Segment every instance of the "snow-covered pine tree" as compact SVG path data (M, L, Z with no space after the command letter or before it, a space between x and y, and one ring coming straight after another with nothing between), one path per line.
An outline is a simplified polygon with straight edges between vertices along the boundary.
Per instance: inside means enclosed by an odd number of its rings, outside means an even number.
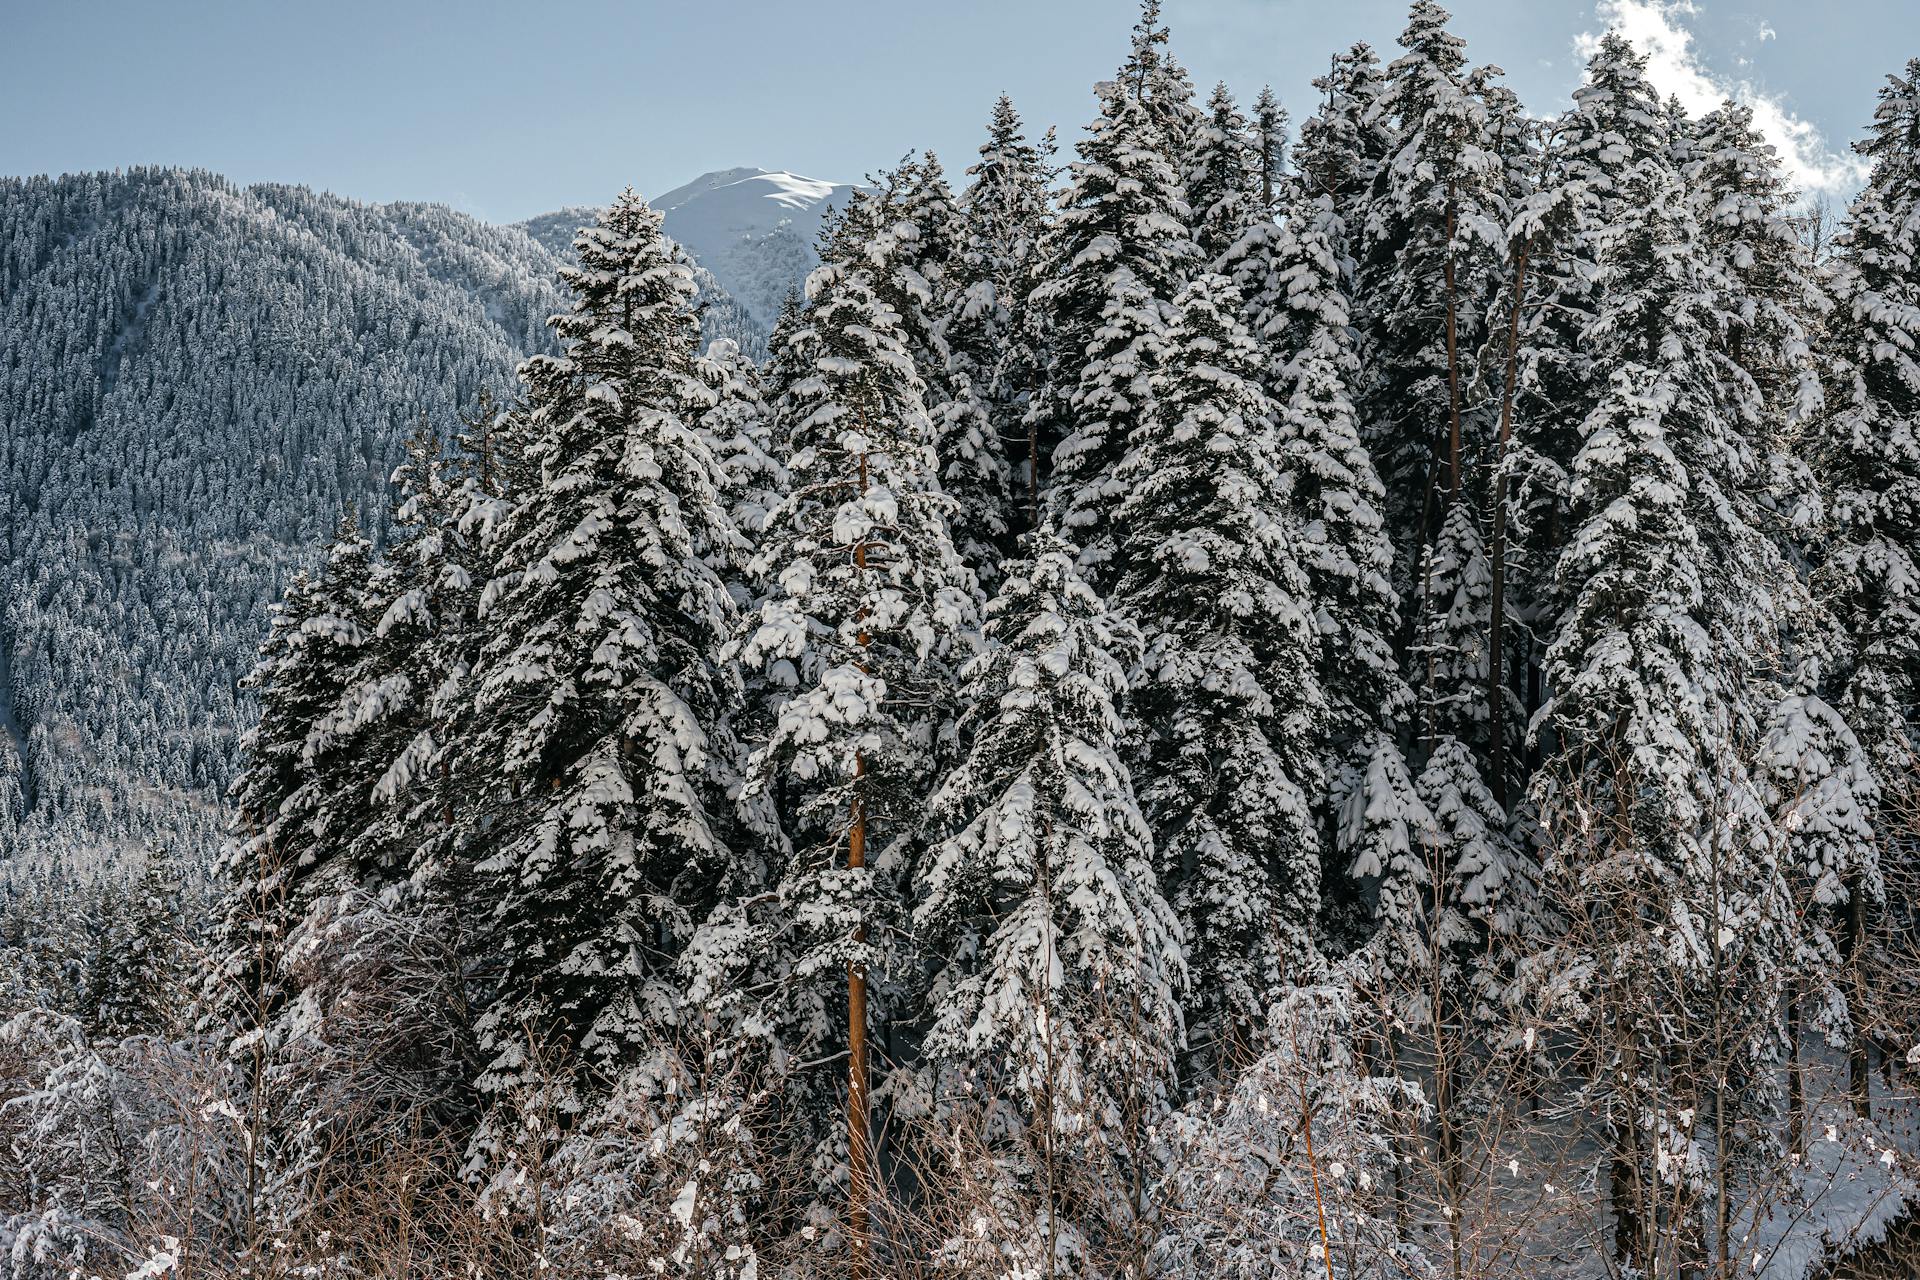
M1269 86L1264 86L1255 101L1249 121L1260 209L1268 216L1276 215L1285 200L1286 191L1285 166L1286 162L1288 113Z
M743 354L737 342L724 338L711 341L696 363L697 373L712 395L712 405L699 415L698 430L717 464L720 497L743 541L715 563L741 610L746 611L754 601L754 590L746 578L751 552L786 487L783 469L773 456L772 412L764 397L759 367Z
M1171 1108L1186 970L1179 925L1159 889L1150 834L1120 752L1123 727L1117 708L1140 643L1132 628L1110 614L1077 574L1072 549L1045 527L1032 533L986 613L987 649L967 667L962 732L971 750L934 796L933 812L949 833L928 859L915 918L923 954L939 958L925 1047L938 1104L964 1111L988 1109L983 1128L998 1139L989 1163L994 1203L1033 1203L1038 1211L1002 1249L1045 1268L1109 1256L1137 1223L1141 1207L1119 1190L1150 1176L1150 1130Z
M1831 674L1833 702L1860 738L1886 791L1904 784L1916 749L1912 715L1920 679L1920 359L1913 353L1920 348L1920 59L1884 86L1871 131L1859 148L1873 162L1869 180L1850 210L1839 244L1842 257L1832 279L1836 302L1823 343L1828 369L1826 407L1810 449L1827 492L1832 538L1816 581L1849 649Z
M1794 888L1805 925L1801 945L1802 995L1813 997L1815 1010L1824 1009L1827 1032L1851 1040L1861 1029L1834 1023L1858 998L1841 979L1843 959L1851 947L1848 935L1854 901L1879 902L1885 895L1875 823L1881 795L1864 749L1839 714L1813 693L1793 693L1780 700L1760 742L1755 764L1769 804L1791 850Z
M1314 932L1320 904L1320 851L1310 799L1318 793L1325 706L1300 536L1288 502L1274 438L1274 409L1260 386L1265 357L1238 319L1239 295L1226 278L1206 273L1182 290L1152 413L1115 478L1125 496L1113 522L1124 553L1114 606L1142 629L1145 646L1129 707L1137 735L1135 778L1155 836L1162 882L1186 933L1194 991L1187 1020L1193 1069L1219 1072L1258 1050L1267 1006L1288 983L1303 981L1319 964Z
M1449 735L1466 743L1484 758L1489 715L1488 634L1492 588L1491 567L1475 510L1466 500L1448 501L1440 530L1426 550L1417 589L1428 604L1413 639L1409 663L1418 692L1417 728L1430 741ZM1509 722L1518 714L1509 688L1502 687L1499 694L1510 704Z
M1264 168L1265 155L1257 149L1246 120L1223 82L1213 89L1205 115L1194 131L1191 151L1181 158L1184 168L1184 187L1200 263L1208 270L1221 271L1227 255L1255 222L1271 219L1271 207L1262 198L1263 188L1271 185L1271 173ZM1277 145L1268 137L1261 144L1271 152Z
M1328 707L1321 769L1328 792L1315 807L1323 828L1322 894L1328 937L1338 949L1351 948L1364 934L1369 912L1361 882L1380 876L1395 853L1409 851L1425 818L1398 740L1414 705L1392 647L1398 628L1399 599L1391 583L1393 550L1384 525L1384 490L1359 432L1351 391L1359 375L1350 323L1346 279L1336 248L1344 239L1332 197L1300 189L1291 204L1274 276L1273 295L1283 301L1284 359L1274 361L1275 436L1291 509L1300 522L1300 559L1314 613L1318 676Z
M1618 171L1625 156L1667 146L1662 108L1646 77L1646 60L1615 32L1599 41L1571 109L1546 129L1531 174L1515 170L1516 155L1510 141L1504 167L1513 204L1503 285L1492 305L1494 345L1503 364L1488 547L1489 566L1494 576L1490 605L1507 646L1488 656L1501 658L1500 685L1523 694L1526 720L1517 720L1488 696L1489 782L1497 796L1516 798L1511 785L1523 770L1514 747L1543 700L1544 649L1567 603L1557 590L1555 567L1569 535L1568 493L1583 422L1606 390L1605 379L1583 341L1597 306L1592 291L1599 245L1620 216ZM1520 797L1514 811L1524 814L1527 802Z
M167 1039L178 1029L189 1004L187 925L178 865L164 850L147 846L139 875L120 893L116 910L110 914L97 1012L99 1030L111 1036L149 1035Z
M1389 66L1374 109L1394 126L1392 153L1375 173L1369 198L1356 294L1371 377L1362 400L1363 424L1388 495L1389 526L1404 531L1396 584L1415 609L1409 620L1420 628L1432 603L1419 588L1423 548L1441 531L1449 503L1461 498L1486 440L1484 396L1475 395L1473 362L1504 242L1502 175L1483 100L1466 65L1463 41L1445 28L1451 16L1433 0L1415 0L1400 42L1406 52Z
M1150 125L1149 135L1160 156L1180 174L1196 148L1196 138L1204 123L1204 113L1194 104L1195 88L1188 72L1170 53L1170 32L1162 19L1162 0L1141 0L1141 15L1133 29L1130 53L1119 74L1123 90L1142 105Z
M1323 97L1317 112L1301 125L1299 144L1295 150L1296 182L1302 194L1329 199L1339 234L1333 247L1349 278L1344 282L1351 292L1358 257L1364 249L1369 205L1376 178L1395 148L1392 128L1378 104L1386 85L1377 54L1364 41L1332 56L1328 73L1311 81Z
M1123 78L1100 86L1101 112L1082 141L1054 222L1042 239L1038 257L1041 281L1031 298L1047 349L1047 366L1027 410L1029 430L1037 434L1039 451L1051 459L1046 484L1050 510L1064 537L1080 546L1092 586L1109 587L1115 575L1112 515L1123 495L1114 474L1153 403L1150 376L1161 357L1171 300L1194 249L1186 227L1187 212L1177 172L1158 151L1151 116Z
M795 1060L824 1063L788 1087L818 1166L817 1201L848 1199L838 1238L859 1267L867 1255L874 1170L871 1148L868 1034L901 1016L902 989L915 977L895 948L932 783L953 747L953 672L970 656L977 624L977 587L946 531L952 503L939 489L921 384L898 318L859 264L829 263L809 278L810 305L785 336L779 360L796 380L779 390L777 434L787 443L788 494L770 515L754 568L769 595L742 653L743 663L787 691L769 738L754 751L751 787L771 795L793 851L776 884L788 931L778 941L785 980L763 1016ZM846 1122L834 1124L844 1096Z
M928 151L885 174L876 192L858 192L835 236L829 260L860 264L878 297L896 314L904 345L921 380L943 490L956 501L947 521L956 547L977 577L990 581L1010 544L1010 470L993 432L993 422L966 360L955 356L947 325L960 285L955 274L967 232L938 159Z
M961 197L962 243L950 269L948 313L945 322L954 379L965 378L973 401L984 410L986 440L1008 463L1007 530L1031 530L1039 518L1041 458L1036 435L1025 420L1026 406L1044 366L1030 302L1040 241L1049 217L1053 145L1051 130L1036 144L1028 141L1010 99L1003 95L996 101L986 143L968 174L973 180Z
M1812 255L1804 236L1805 215L1795 212L1793 195L1774 150L1754 128L1752 107L1729 101L1696 122L1692 155L1682 169L1701 227L1707 258L1720 277L1725 345L1729 358L1757 382L1772 432L1783 446L1819 409L1821 393L1805 319L1820 302L1812 280Z
M708 558L734 550L740 539L720 498L720 476L694 415L712 401L697 376L693 279L661 232L661 217L628 189L574 242L578 265L563 270L574 302L552 322L566 353L524 364L527 457L539 467L540 484L519 496L494 533L499 569L480 600L487 638L474 665L472 721L460 757L470 855L495 884L497 944L503 963L497 995L480 1020L484 1092L498 1099L531 1082L537 1060L559 1066L551 1107L566 1117L657 1046L677 1002L673 962L726 885L733 835L729 794L739 763L729 720L739 696L736 676L717 657L735 627L734 604Z
M271 629L247 683L259 698L260 720L243 742L249 764L232 787L235 836L223 858L227 890L209 1007L228 1022L236 1044L256 1046L279 1015L285 995L280 967L287 934L311 897L310 883L322 872L339 870L344 843L359 829L347 819L332 831L314 829L315 812L331 799L351 806L354 798L334 789L341 760L308 751L315 729L338 705L366 639L371 550L351 510L343 517L320 570L295 572L274 611Z
M485 565L458 526L475 498L430 426L424 422L406 443L406 457L390 478L395 491L388 552L368 573L365 638L338 700L310 732L305 753L314 761L331 752L347 761L331 788L349 871L338 888L352 885L373 894L400 893L411 879L413 890L436 894L435 878L448 870L454 805L448 750L455 722L464 715L466 690L462 686L476 641L470 623Z
M1585 965L1577 1000L1599 1016L1597 1069L1585 1092L1603 1116L1617 1253L1633 1266L1653 1266L1668 1248L1725 1250L1729 1239L1726 1187L1705 1183L1701 1169L1726 1170L1702 1148L1762 1141L1774 1104L1762 1075L1733 1090L1730 1063L1766 1061L1778 1044L1776 1011L1792 971L1792 913L1777 841L1739 745L1753 716L1743 678L1768 658L1752 645L1778 573L1766 539L1748 519L1755 458L1733 399L1739 385L1718 351L1715 279L1657 123L1650 148L1619 148L1616 219L1597 239L1596 313L1583 345L1609 377L1608 392L1588 418L1572 478L1573 532L1558 568L1567 606L1547 655L1548 716L1560 749L1543 778L1542 811L1555 833L1569 923L1567 965ZM1663 1197L1678 1205L1664 1216L1652 1208Z
M1827 493L1828 524L1822 561L1814 571L1814 591L1835 625L1839 651L1827 674L1827 698L1861 742L1889 812L1911 790L1916 744L1914 710L1920 691L1920 447L1920 241L1920 59L1885 84L1870 132L1857 148L1873 163L1866 186L1852 205L1839 241L1840 259L1829 276L1835 302L1821 346L1826 385L1824 410L1816 421L1807 450ZM1873 880L1862 865L1849 885L1844 956L1864 957ZM1851 1054L1855 1106L1866 1107L1867 1048L1856 1038ZM1914 866L1910 843L1889 840L1884 819L1879 827L1887 856L1903 859L1903 880Z

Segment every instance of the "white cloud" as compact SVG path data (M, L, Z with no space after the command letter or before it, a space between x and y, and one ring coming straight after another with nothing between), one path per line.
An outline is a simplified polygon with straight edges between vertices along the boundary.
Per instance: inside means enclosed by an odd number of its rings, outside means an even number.
M1787 177L1803 193L1846 193L1863 181L1867 167L1861 158L1844 149L1833 148L1814 124L1792 113L1778 96L1766 93L1747 80L1717 76L1701 62L1685 20L1700 12L1692 0L1597 0L1595 18L1627 39L1648 61L1648 77L1659 91L1677 98L1691 115L1710 111L1729 98L1752 108L1756 130L1777 150ZM1576 45L1583 56L1591 55L1601 36L1591 32L1578 36ZM1762 26L1761 40L1773 38L1772 27Z

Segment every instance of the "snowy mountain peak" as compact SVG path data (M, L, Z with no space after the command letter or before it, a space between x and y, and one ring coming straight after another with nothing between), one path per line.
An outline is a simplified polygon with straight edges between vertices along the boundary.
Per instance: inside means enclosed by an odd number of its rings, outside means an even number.
M782 221L804 219L815 226L827 208L842 205L853 189L851 185L816 179L786 171L769 171L751 167L738 167L707 173L652 200L653 205L669 215L697 204L701 208L702 222L721 221L737 231L766 230Z

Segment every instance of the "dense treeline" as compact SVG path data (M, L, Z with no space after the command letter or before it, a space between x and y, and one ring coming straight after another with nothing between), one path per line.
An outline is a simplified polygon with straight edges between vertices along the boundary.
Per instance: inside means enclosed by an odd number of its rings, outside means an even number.
M831 219L804 298L791 298L763 361L702 336L694 271L631 191L577 235L551 351L521 365L518 393L408 442L381 546L351 513L278 605L248 684L259 699L192 1027L167 1026L164 992L106 990L5 1024L3 1127L24 1172L0 1186L16 1272L643 1276L1799 1276L1877 1244L1893 1272L1917 1194L1909 1135L1920 1005L1913 735L1920 659L1920 60L1889 81L1865 143L1872 177L1835 235L1800 207L1742 106L1693 119L1659 97L1623 39L1600 41L1571 110L1538 120L1417 0L1391 63L1361 44L1335 57L1295 141L1274 98L1197 97L1151 1L1069 164L1002 102L958 193L931 154L903 162ZM162 859L98 949L177 957Z

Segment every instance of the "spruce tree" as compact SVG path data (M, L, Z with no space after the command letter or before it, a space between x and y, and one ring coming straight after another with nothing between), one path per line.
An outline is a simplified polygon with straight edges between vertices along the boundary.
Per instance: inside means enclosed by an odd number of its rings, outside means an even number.
M1038 437L1026 422L1026 408L1044 364L1031 301L1041 237L1049 219L1053 145L1051 131L1037 144L1028 141L1010 100L1003 95L996 101L987 139L968 174L973 180L961 197L962 243L951 270L946 328L954 378L965 378L973 401L984 412L983 438L1008 464L1005 523L1008 532L1032 529L1039 516L1041 462ZM1002 538L1002 556L1012 550L1012 541Z
M1010 1135L995 1157L996 1201L1037 1203L1033 1235L1054 1238L1048 1257L1099 1256L1126 1227L1125 1197L1115 1191L1143 1176L1148 1129L1170 1106L1186 973L1179 926L1157 883L1152 840L1120 751L1123 725L1118 709L1139 637L1106 610L1075 570L1073 550L1043 528L1034 533L987 610L986 649L966 670L962 734L972 747L934 796L933 812L948 833L928 859L914 920L926 955L939 958L925 1051L935 1071L935 1097L958 1109L972 1106L974 1080L993 1115L987 1131Z
M1460 39L1445 28L1450 16L1432 0L1415 0L1400 42L1406 52L1389 67L1374 109L1394 126L1393 152L1372 176L1356 294L1367 333L1369 367L1377 371L1366 390L1363 413L1375 459L1387 488L1390 525L1407 531L1396 583L1415 606L1417 624L1431 605L1418 585L1421 548L1441 531L1448 504L1467 496L1468 473L1485 441L1484 403L1473 393L1475 355L1502 241L1504 215L1499 168L1484 102L1476 95Z
M1135 777L1154 833L1162 880L1187 936L1194 986L1187 1027L1198 1070L1220 1069L1257 1045L1267 1005L1287 982L1301 981L1318 963L1313 931L1320 904L1319 845L1310 802L1321 786L1318 750L1325 717L1306 574L1274 443L1274 409L1259 385L1263 355L1237 318L1238 294L1223 276L1201 275L1183 292L1153 413L1117 478L1126 497L1115 516L1124 556L1114 604L1143 631L1145 646L1129 707L1139 736Z
M1812 442L1812 458L1829 494L1830 544L1816 578L1820 595L1846 640L1846 651L1831 675L1834 704L1857 734L1889 792L1906 777L1914 751L1913 711L1920 674L1920 449L1920 294L1920 63L1917 59L1883 88L1872 131L1859 148L1873 163L1868 182L1851 207L1839 244L1842 258L1832 280L1836 301L1822 346L1828 365L1825 408Z
M1762 1088L1731 1091L1732 1062L1767 1058L1778 1041L1771 1019L1791 974L1793 925L1778 848L1739 744L1754 710L1743 676L1767 659L1755 643L1778 569L1749 517L1753 454L1716 339L1714 279L1680 181L1656 128L1655 145L1621 155L1617 219L1598 242L1597 309L1583 344L1609 376L1607 393L1585 422L1571 490L1575 527L1558 569L1568 606L1548 652L1549 716L1560 752L1547 776L1544 810L1580 883L1606 887L1568 902L1571 932L1593 977L1580 999L1603 1014L1603 1052L1589 1094L1605 1119L1617 1253L1631 1265L1649 1265L1668 1229L1699 1248L1728 1242L1726 1199L1700 1181L1697 1143L1751 1141L1768 1124L1772 1100ZM1676 1204L1669 1223L1652 1206L1667 1196ZM1681 1140L1683 1159L1657 1154Z
M674 960L727 883L733 826L728 796L739 767L729 719L739 699L737 677L716 658L735 626L734 605L709 558L731 552L741 541L720 498L721 477L694 415L711 401L697 376L693 278L660 231L661 217L629 189L574 242L578 264L563 270L574 302L553 324L566 353L525 364L527 456L540 475L494 532L499 568L481 596L486 641L474 662L472 724L461 746L469 854L494 884L499 992L480 1021L484 1091L499 1097L531 1081L537 1058L561 1066L553 1104L563 1116L579 1109L620 1071L656 1049L677 1000Z
M1289 210L1272 292L1283 301L1284 360L1275 360L1276 444L1287 477L1289 506L1300 523L1301 562L1314 608L1317 674L1328 706L1321 765L1328 796L1319 805L1326 856L1321 885L1331 939L1344 950L1364 933L1364 882L1382 874L1395 854L1410 849L1424 815L1398 740L1414 704L1393 649L1401 602L1392 584L1393 550L1384 521L1385 493L1369 452L1362 442L1351 393L1360 371L1353 347L1345 273L1336 251L1343 238L1333 198L1302 191Z
M1263 168L1266 158L1255 146L1248 124L1223 82L1213 89L1204 120L1195 131L1192 151L1181 159L1185 167L1184 186L1199 263L1216 272L1251 224L1271 218L1271 209L1262 200L1262 187L1271 183L1270 173ZM1269 150L1275 145L1270 138L1261 140Z
M1814 590L1836 627L1837 652L1827 676L1827 698L1855 734L1870 763L1885 806L1876 827L1890 856L1909 874L1914 860L1907 844L1890 840L1887 817L1910 790L1916 735L1914 709L1920 693L1920 443L1920 361L1913 355L1920 338L1920 59L1883 86L1872 129L1857 148L1873 162L1867 184L1849 210L1831 283L1835 304L1821 345L1826 376L1824 406L1809 440L1811 459L1825 486L1829 524L1823 560L1814 573ZM1868 949L1868 919L1878 892L1878 869L1860 861L1845 886L1848 910L1842 955L1854 965L1855 982ZM1850 1071L1856 1109L1868 1108L1867 1049L1857 1030L1850 1047ZM1855 986L1853 1005L1865 992Z
M1153 396L1150 379L1163 355L1165 325L1178 281L1195 250L1186 230L1186 210L1177 173L1158 150L1150 115L1123 79L1101 87L1102 114L1090 127L1055 219L1042 240L1039 255L1042 282L1031 295L1048 347L1048 364L1028 410L1029 427L1050 459L1048 505L1064 537L1079 544L1095 589L1109 585L1114 578L1112 515L1123 495L1115 475L1136 430L1149 414Z
M698 431L716 462L720 498L743 541L732 548L718 548L715 568L722 573L737 604L744 610L753 600L747 569L753 549L785 487L784 471L773 456L772 409L765 401L760 369L742 353L736 341L724 338L711 341L696 363L696 370L713 401L698 417Z
M1376 178L1393 150L1393 130L1378 102L1386 86L1377 54L1366 43L1358 43L1331 58L1328 72L1311 83L1323 96L1317 112L1302 124L1295 154L1296 182L1303 196L1325 198L1330 204L1337 234L1333 248L1350 273L1364 247L1369 205Z
M270 630L245 684L258 692L260 719L243 741L249 763L232 787L235 832L222 861L227 886L217 944L221 953L208 1006L229 1023L237 1044L257 1047L280 1014L287 994L281 965L288 934L312 897L311 882L323 871L339 871L344 843L359 830L348 817L331 829L314 821L333 800L350 806L356 799L335 787L342 762L337 753L315 749L315 731L338 706L365 643L371 550L351 511L343 517L320 571L296 571L273 612Z
M776 884L787 927L780 941L786 979L766 1019L798 1059L834 1062L844 1048L848 1065L794 1082L821 1178L815 1196L848 1197L840 1238L858 1268L867 1264L873 1179L869 1034L899 1015L910 964L893 946L906 906L906 880L918 856L930 779L949 757L953 736L953 672L969 656L977 616L976 585L947 534L951 501L939 491L923 390L895 311L880 298L865 269L831 264L813 275L811 305L786 334L780 362L796 379L779 391L779 434L787 443L788 494L771 514L753 568L768 594L741 660L786 692L770 735L754 752L752 786L773 800L792 850ZM844 1143L834 1122L840 1079L846 1081Z

